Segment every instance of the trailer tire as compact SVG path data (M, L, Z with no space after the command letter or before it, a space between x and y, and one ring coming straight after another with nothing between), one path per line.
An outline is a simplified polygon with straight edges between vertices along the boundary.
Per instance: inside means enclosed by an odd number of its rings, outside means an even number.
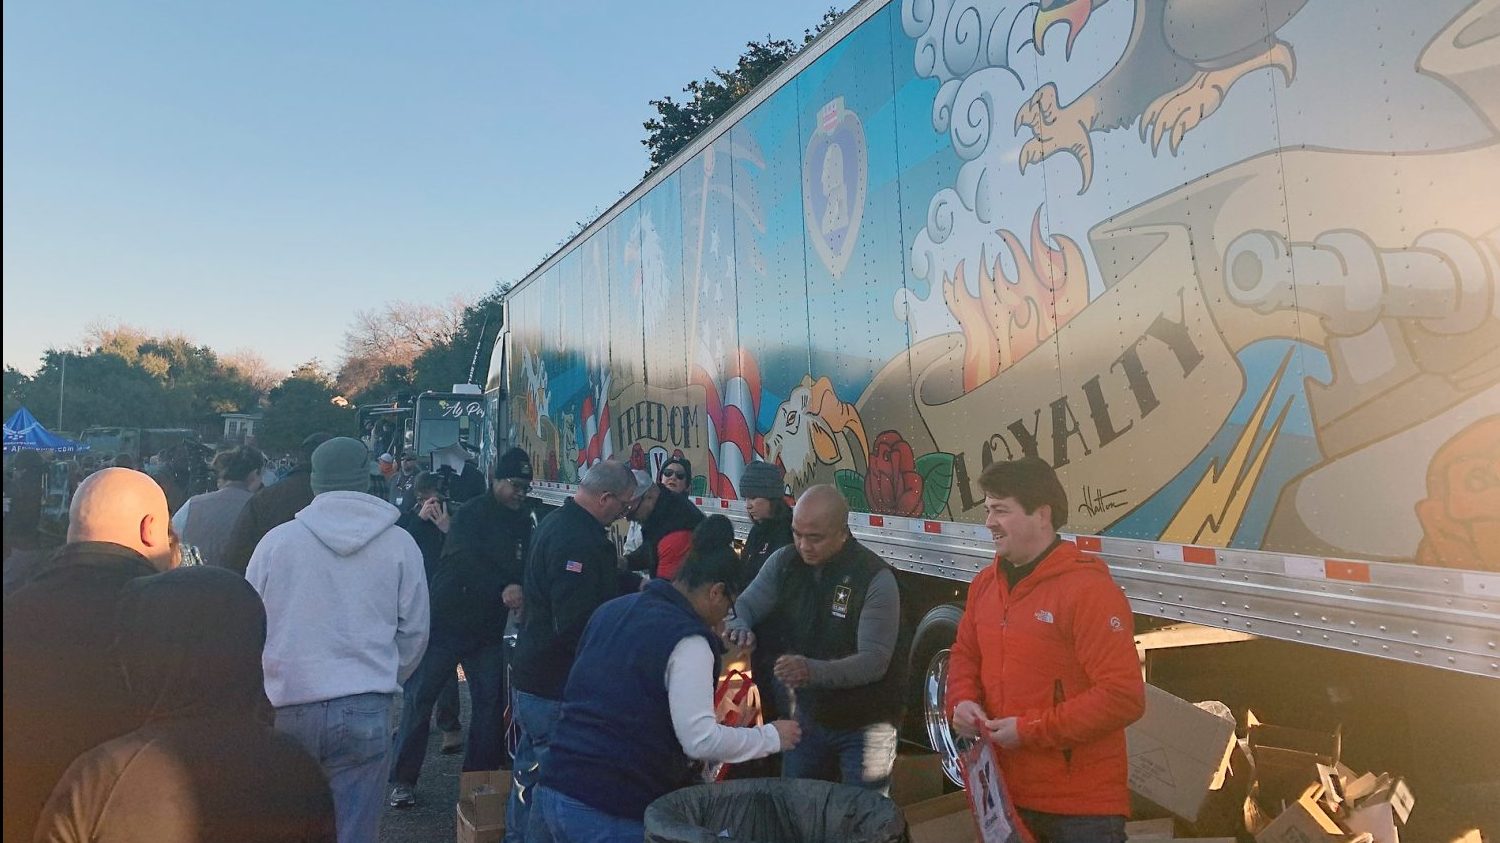
M942 604L928 611L915 628L907 670L914 690L910 698L916 701L915 709L923 724L928 745L939 754L945 775L957 786L963 785L956 741L948 725L944 708L949 651L956 638L962 607L952 604Z

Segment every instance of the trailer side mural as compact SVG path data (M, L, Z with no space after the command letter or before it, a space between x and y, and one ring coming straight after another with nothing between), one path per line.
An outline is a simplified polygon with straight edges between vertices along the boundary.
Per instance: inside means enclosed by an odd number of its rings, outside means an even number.
M781 462L795 491L817 481L836 483L858 511L962 523L982 520L977 474L992 461L1037 453L1059 469L1071 498L1070 528L1080 533L1311 555L1500 570L1500 153L1500 2L1341 3L1331 0L938 3L910 1L855 11L865 18L698 152L529 279L509 297L508 438L528 449L543 478L573 483L582 467L614 454L651 469L677 450L692 458L699 495L735 499L742 466L756 458Z

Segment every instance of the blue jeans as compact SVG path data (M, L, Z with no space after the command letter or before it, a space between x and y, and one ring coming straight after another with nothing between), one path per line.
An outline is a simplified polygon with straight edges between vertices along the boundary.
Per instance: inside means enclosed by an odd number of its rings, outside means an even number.
M368 843L378 838L380 819L385 806L384 790L391 736L389 725L394 695L389 694L366 693L314 703L287 706L276 709L276 729L294 739L317 759L328 779L333 797L339 843Z
M597 810L571 797L546 787L538 787L534 793L534 808L532 832L528 837L528 843L640 843L645 837L643 821L616 817Z
M1038 843L1124 843L1127 839L1125 831L1126 818L1122 816L1098 815L1069 815L1046 813L1022 808L1017 811Z
M540 777L540 772L549 752L551 734L560 716L562 701L536 696L515 690L513 716L519 728L519 737L513 771L513 785L508 804L505 837L506 843L525 843L534 828L539 829L542 824L533 820L529 813L534 797L533 790Z
M419 667L406 682L394 763L390 775L390 783L413 787L417 782L425 756L433 709L447 682L454 679L456 665L463 664L471 700L471 719L463 767L464 771L500 770L504 762L503 708L501 686L504 675L504 644L499 641L488 643L465 640L460 636L438 632L433 634Z
M802 730L802 739L793 750L783 753L782 778L831 779L830 768L836 766L839 781L888 794L891 774L897 749L897 727L889 723L877 723L854 729L830 729L817 724L803 707L798 709L797 720ZM783 693L779 701L784 712L791 709Z

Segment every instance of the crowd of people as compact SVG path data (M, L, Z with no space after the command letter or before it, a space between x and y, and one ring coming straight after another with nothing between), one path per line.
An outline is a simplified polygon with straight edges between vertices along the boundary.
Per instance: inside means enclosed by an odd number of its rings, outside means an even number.
M647 805L727 763L739 774L828 779L884 792L889 788L907 683L900 582L891 567L850 533L848 504L835 487L815 484L793 501L779 466L755 461L740 482L752 526L741 550L724 515L705 516L688 495L692 466L679 455L651 475L611 459L588 468L572 498L537 522L528 504L532 462L519 448L502 454L479 490L423 469L411 451L379 461L359 439L310 435L286 475L267 486L265 457L252 448L230 449L213 460L219 486L172 507L162 486L140 471L112 466L86 477L72 500L66 544L7 587L4 615L4 839L48 841L375 841L383 812L455 795L421 792L419 780L435 714L444 752L463 751L464 771L512 770L507 842L641 841ZM1057 535L1068 508L1057 476L1039 459L991 464L980 477L997 560L974 581L951 659L949 697L955 731L995 742L1016 802L1041 842L1122 839L1127 808L1123 730L1144 706L1128 605L1103 564ZM714 687L728 656L747 654L762 698L762 723L724 726L715 717ZM623 554L613 527L624 520L638 526L639 546ZM458 669L471 699L467 735L458 720Z

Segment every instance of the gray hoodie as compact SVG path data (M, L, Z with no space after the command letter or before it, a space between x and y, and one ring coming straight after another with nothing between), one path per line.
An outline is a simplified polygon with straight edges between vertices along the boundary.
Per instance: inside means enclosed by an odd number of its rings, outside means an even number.
M320 494L291 521L271 529L255 548L245 575L266 604L268 630L263 659L268 697L278 707L329 700L364 693L396 693L418 663L426 647L429 633L429 597L421 553L410 534L394 526L399 514L394 506L367 493L339 491Z

